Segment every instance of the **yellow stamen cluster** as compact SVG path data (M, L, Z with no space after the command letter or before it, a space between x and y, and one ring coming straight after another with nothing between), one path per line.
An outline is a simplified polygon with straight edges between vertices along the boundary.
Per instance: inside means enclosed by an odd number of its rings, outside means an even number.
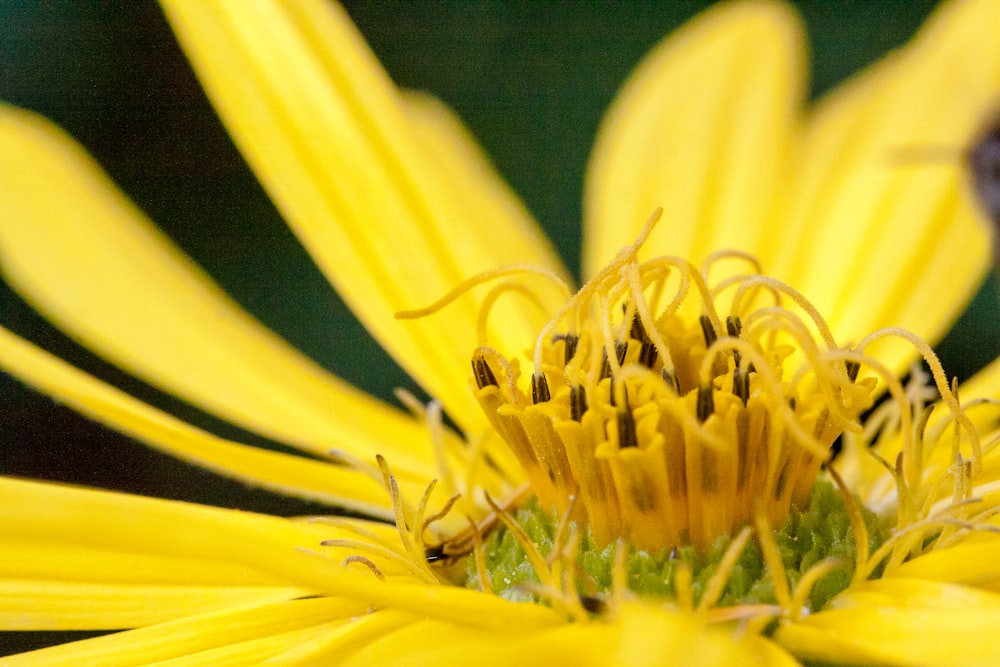
M786 285L762 275L754 259L738 253L719 253L699 270L681 258L662 257L640 262L637 253L655 218L642 236L573 296L538 336L531 379L523 383L518 361L486 346L476 349L472 359L474 392L492 425L516 455L541 503L589 522L597 541L608 543L621 537L642 550L689 544L703 546L750 523L759 514L772 525L779 525L793 504L804 503L833 442L845 430L859 430L858 415L870 406L874 379L857 380L862 356L836 346L823 320L803 297ZM738 268L713 284L711 277L722 265Z

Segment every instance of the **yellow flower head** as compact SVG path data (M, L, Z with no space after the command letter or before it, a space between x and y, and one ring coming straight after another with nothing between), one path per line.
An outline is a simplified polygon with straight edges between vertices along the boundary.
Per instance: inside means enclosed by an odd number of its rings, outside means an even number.
M909 45L846 83L803 115L804 49L799 21L784 3L750 0L716 5L655 47L626 84L604 120L587 173L583 286L577 288L520 202L502 183L454 115L435 99L393 87L342 9L322 1L164 0L164 10L227 129L299 240L368 329L430 395L428 405L401 391L406 413L364 395L319 368L240 309L126 200L87 154L48 121L15 108L0 108L0 258L7 282L65 331L119 367L225 420L311 456L305 457L243 445L200 430L66 364L5 329L0 329L0 368L89 417L173 455L255 485L353 510L369 518L287 519L12 479L0 479L0 629L128 630L9 658L3 664L420 664L546 662L589 664L796 664L796 660L905 664L990 664L990 631L1000 622L997 433L998 364L961 389L951 382L927 343L944 333L987 270L990 238L960 152L976 146L1000 96L1000 12L992 0L946 2ZM978 193L989 201L989 146L983 141L973 155ZM945 164L900 160L907 150L955 147Z

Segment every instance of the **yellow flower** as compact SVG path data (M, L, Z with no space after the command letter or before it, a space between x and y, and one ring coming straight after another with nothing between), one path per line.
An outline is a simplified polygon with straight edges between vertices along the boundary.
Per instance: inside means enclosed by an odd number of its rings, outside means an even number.
M295 233L369 330L435 400L426 406L403 394L411 415L385 405L328 375L240 310L125 199L81 148L42 118L10 107L0 111L0 258L7 281L63 330L130 373L234 424L311 455L306 457L244 446L197 429L73 368L6 330L0 330L0 367L93 419L176 456L255 485L332 504L396 524L339 517L295 520L6 478L0 480L0 628L131 630L6 659L4 664L430 664L562 661L583 664L795 664L796 659L893 665L991 663L990 632L1000 619L996 412L1000 364L955 392L925 343L895 326L932 341L944 332L987 270L989 239L960 163L900 165L899 152L915 146L970 146L1000 92L999 12L991 0L947 3L907 47L845 84L803 117L802 31L787 6L770 2L720 4L663 42L636 71L607 116L592 157L585 207L585 285L575 293L548 243L448 110L428 97L394 89L340 8L316 2L167 2L167 14L229 131ZM788 573L779 525L811 503L817 471L838 435L845 447L830 473L894 526L887 538L844 492L843 521L851 525L848 563L821 555ZM635 548L667 549L670 597L655 597L632 580ZM771 596L724 601L751 548L751 524ZM502 539L518 542L535 584L500 591ZM809 603L820 581L846 565L851 574L829 603ZM604 550L610 582L603 586L578 562ZM708 555L718 544L722 553L704 572L668 550ZM904 387L897 376L921 355L929 364ZM543 545L529 522L548 521L555 534ZM480 541L495 523L504 523L486 552ZM468 579L449 566L467 554ZM942 399L928 407L931 379Z

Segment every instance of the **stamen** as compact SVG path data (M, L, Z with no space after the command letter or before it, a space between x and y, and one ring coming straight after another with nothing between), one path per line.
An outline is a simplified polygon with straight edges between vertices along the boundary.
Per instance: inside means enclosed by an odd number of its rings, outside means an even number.
M570 402L571 418L573 421L580 422L583 414L588 410L586 392L583 386L579 385L574 385L570 387Z
M561 334L552 337L553 342L558 340L562 340L564 344L564 365L568 365L575 356L579 340L579 337L573 334Z
M385 577L375 563L369 559L359 555L352 555L345 558L342 562L342 566L345 567L352 563L359 563L370 569L377 578L385 582Z
M699 422L703 423L707 420L709 416L713 414L715 410L711 384L707 385L699 385L697 398L696 415Z
M674 579L673 581L676 601L681 610L690 612L694 611L693 573L690 564L685 561L678 561L674 574Z
M842 433L860 431L859 414L868 409L881 372L868 365L865 354L837 347L814 307L788 286L760 274L713 276L712 283L687 260L661 256L640 264L636 256L646 233L623 250L562 306L536 336L534 348L523 356L512 355L509 361L494 349L481 347L473 355L473 379L480 391L475 394L498 434L506 441L543 506L564 513L570 496L581 494L574 520L588 520L603 544L622 536L645 549L689 543L706 550L719 535L732 535L752 517L751 498L762 498L765 519L775 525L794 507L804 503L834 440ZM707 265L717 272L720 259L732 260L739 271L759 271L756 261L739 253L718 253ZM530 380L518 371L531 363ZM579 600L565 600L566 609L580 606ZM553 409L529 409L544 403Z
M733 374L733 392L741 401L744 407L747 406L749 398L749 375L741 372L738 364L734 369Z
M680 389L676 375L671 373L665 368L661 370L661 379L673 390L675 394L680 395Z
M702 330L706 348L710 347L717 339L717 335L711 320L707 315L701 315L699 318L699 322Z
M788 620L795 621L801 617L804 610L808 610L807 599L819 580L831 572L849 565L848 561L838 558L828 558L818 562L807 570L798 581L791 596L787 610Z
M725 590L726 585L736 565L752 534L751 527L745 526L728 546L722 557L716 570L705 587L698 605L698 612L705 612L718 602Z
M484 497L487 503L498 518L511 533L524 551L529 562L532 566L536 575L544 587L552 587L554 583L550 569L545 558L538 549L534 542L517 522L506 511L499 507L489 494L484 492Z
M727 334L732 337L739 338L742 330L742 322L738 316L727 316L726 322Z
M476 384L480 390L488 386L498 386L497 380L484 357L480 356L475 356L472 361L473 372Z
M532 398L533 404L537 404L551 401L551 397L548 382L544 374L540 372L533 373L531 379Z
M571 297L572 293L565 281L553 271L547 268L534 265L519 264L500 267L477 274L467 279L436 301L426 307L395 312L395 318L404 320L409 319L417 319L437 312L477 286L499 278L522 273L534 274L548 279L559 288L566 298Z
M640 364L648 368L652 369L657 360L658 356L656 348L652 341L648 339L642 342L638 360Z
M484 593L493 595L493 589L490 574L486 562L482 537L478 528L472 520L468 519L469 526L473 541L473 555L478 577L480 590Z
M373 544L357 540L337 539L330 539L320 542L321 546L346 549L356 552L366 552L371 555L382 559L388 562L398 565L423 581L437 584L438 580L426 568L422 558L417 561L412 560L409 553L403 554L379 544Z
M828 466L827 471L834 482L844 503L851 526L851 531L854 538L856 557L852 585L861 584L861 576L868 571L867 567L870 551L868 530L859 504L842 478L833 466Z
M630 330L630 337L635 340L640 342L644 342L648 340L648 335L645 328L642 323L641 319L636 313L632 319Z
M788 611L791 601L791 597L788 587L787 574L784 567L778 546L775 541L765 515L762 502L754 502L753 521L758 543L762 552L765 564L772 580L775 597L779 605Z
M628 348L627 343L619 341L615 343L615 356L619 370L624 363ZM612 376L612 368L606 350L603 351L600 379L608 378Z
M626 405L620 407L617 414L618 434L618 443L620 449L634 448L638 446L635 421L631 412Z

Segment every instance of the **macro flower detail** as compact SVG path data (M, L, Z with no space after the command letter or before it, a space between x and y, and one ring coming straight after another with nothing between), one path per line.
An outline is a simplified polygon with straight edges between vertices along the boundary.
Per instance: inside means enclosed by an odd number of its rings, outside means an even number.
M550 662L589 664L989 664L991 631L1000 620L997 431L1000 364L958 387L928 345L945 331L987 271L990 236L963 163L898 165L893 156L922 145L971 150L1000 93L999 15L990 0L945 3L908 46L855 77L803 115L804 49L796 16L781 2L729 2L712 8L657 46L626 83L600 130L587 178L583 285L577 288L542 234L448 109L428 96L394 88L341 8L319 0L271 2L164 0L164 11L229 132L301 243L367 328L432 398L427 404L400 390L405 412L362 394L320 368L249 316L148 222L81 148L50 123L24 110L0 107L0 199L12 217L0 224L0 257L6 281L68 334L117 366L201 409L287 447L277 452L226 440L148 405L0 328L0 367L29 386L152 447L251 484L353 512L292 519L0 477L0 628L122 631L3 659L5 664L420 664Z
M478 399L494 427L515 453L540 501L563 514L573 498L579 502L577 518L589 526L600 544L623 538L637 549L658 549L693 544L703 548L750 522L755 501L771 525L779 525L793 505L803 506L833 441L870 406L874 381L854 382L861 365L848 351L839 357L824 321L815 321L824 340L816 341L802 317L779 305L783 297L797 300L811 317L817 315L795 290L762 275L751 257L728 257L749 264L752 275L737 274L712 286L707 283L712 263L727 259L725 252L713 257L703 273L681 258L661 257L638 264L639 240L583 287L538 335L529 392L519 388L513 364L490 347L479 347L472 361ZM773 301L755 311L745 306L762 290L771 291ZM702 314L686 320L677 313L697 299ZM791 357L808 365L793 377L782 366ZM732 301L723 311L723 298Z

